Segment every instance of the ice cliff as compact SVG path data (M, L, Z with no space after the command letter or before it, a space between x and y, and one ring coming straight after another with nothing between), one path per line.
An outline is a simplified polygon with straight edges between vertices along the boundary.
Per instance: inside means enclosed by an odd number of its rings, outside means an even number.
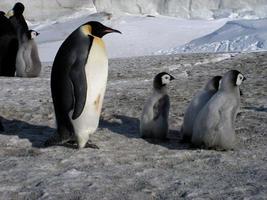
M98 11L104 11L114 13L122 13L126 12L132 14L150 14L154 15L158 14L163 15L177 17L192 19L192 18L205 19L212 19L229 17L234 18L263 18L267 16L267 0L204 0L93 0L95 6Z
M20 0L26 6L25 15L30 21L34 21L50 19L54 19L60 16L68 15L81 10L87 10L91 13L96 11L103 12L108 12L114 14L122 14L126 13L133 14L138 14L161 15L177 17L189 19L214 19L230 17L231 18L263 18L267 17L267 0L189 0L74 0L55 0L51 1L43 0ZM17 0L1 0L0 5L0 9L6 11L12 7Z

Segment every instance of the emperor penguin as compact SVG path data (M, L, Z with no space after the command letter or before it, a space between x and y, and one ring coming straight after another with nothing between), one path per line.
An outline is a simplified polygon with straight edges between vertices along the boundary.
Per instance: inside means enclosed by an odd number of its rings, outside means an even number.
M18 48L18 40L16 32L13 26L7 17L6 17L4 12L0 11L0 76L9 76L11 77L15 75L15 69L16 71L15 65Z
M1 121L1 117L0 119L0 131L4 131L4 128Z
M143 138L166 139L167 134L169 130L168 120L170 104L169 96L167 93L167 86L174 78L173 76L165 72L161 72L154 77L153 86L153 90L152 94L148 99L145 104L143 109L140 121L140 136Z
M183 124L181 130L182 135L184 141L191 141L192 136L193 132L193 128L194 122L199 112L210 99L218 90L220 81L222 77L220 76L215 76L207 82L203 89L196 94L192 99L187 108L185 112Z
M26 35L22 36L24 37L21 43L17 54L16 61L16 76L21 77L37 77L40 75L41 69L41 62L39 57L37 45L34 39L35 38L39 35L39 33L33 30L29 30Z
M245 79L246 79L242 73L236 70L229 70L223 77L218 91L208 102L201 110L198 115L195 121L193 129L192 142L195 145L201 147L203 144L205 148L212 148L222 150L227 150L234 149L236 141L235 130L235 121L237 113L239 109L240 103L240 92L239 87Z
M29 29L27 24L23 15L23 13L25 9L24 5L20 2L17 2L14 6L6 15L8 17L9 17L10 22L12 23L16 31L18 37L19 43L21 43L24 37L25 34L26 36Z
M115 32L120 33L120 31L107 27L96 21L89 21L79 27L67 37L57 52L52 68L51 79L51 89L57 124L57 134L46 141L45 145L62 144L74 138L78 144L78 148L84 148L89 139L89 135L95 132L98 126L104 96L106 87L108 72L108 59L106 49L102 37L107 34Z

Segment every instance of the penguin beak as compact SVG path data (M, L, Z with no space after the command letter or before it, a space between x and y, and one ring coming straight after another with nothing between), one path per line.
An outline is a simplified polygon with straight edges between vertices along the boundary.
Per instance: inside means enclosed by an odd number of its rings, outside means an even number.
M244 75L243 80L243 81L247 80L247 79Z
M15 15L14 14L13 8L12 10L8 11L5 16L8 18L9 18Z
M172 76L170 76L170 80L174 80L176 79Z
M40 33L38 32L36 32L36 36L40 35Z
M112 33L118 33L123 34L119 31L111 28L108 28L105 30L104 31L105 34Z

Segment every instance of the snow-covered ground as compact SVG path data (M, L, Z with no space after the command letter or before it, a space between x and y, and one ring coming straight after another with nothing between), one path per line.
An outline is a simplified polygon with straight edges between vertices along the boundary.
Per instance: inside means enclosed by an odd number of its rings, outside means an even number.
M227 21L226 19L214 20L188 20L169 17L157 16L158 17L136 16L131 15L119 16L115 16L110 19L110 15L104 14L98 14L88 15L74 15L67 18L62 18L56 21L52 21L33 26L31 27L41 33L37 39L41 60L44 62L48 62L52 61L62 41L74 30L80 25L86 21L97 20L108 26L115 28L121 31L124 34L111 34L104 37L108 50L109 57L113 58L122 57L129 57L147 55L151 55L160 50L163 49L167 50L184 44L191 41L192 39L203 36L212 32L224 25Z
M158 54L167 54L180 53L187 52L185 53L200 52L242 52L261 51L267 49L267 19L259 19L255 20L241 20L231 21L227 22L224 26L208 35L198 38L184 45L165 51L159 51Z

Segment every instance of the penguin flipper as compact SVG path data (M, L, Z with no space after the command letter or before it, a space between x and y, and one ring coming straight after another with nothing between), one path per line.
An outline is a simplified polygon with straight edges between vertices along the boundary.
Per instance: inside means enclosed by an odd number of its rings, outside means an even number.
M168 116L168 112L169 108L167 108L166 110L167 105L169 107L169 97L168 95L164 95L163 97L159 99L157 103L155 103L155 105L153 107L154 118L153 118L154 120L158 119L160 115L164 115L165 117L166 113Z
M220 120L222 117L222 108L213 111L212 115L208 121L206 125L207 125L206 130L207 130L204 135L204 142L207 146L208 147L213 147L217 142L219 137L220 127Z
M86 100L87 88L87 84L85 71L83 62L77 61L76 61L72 67L70 72L70 76L73 88L74 104L74 108L73 112L72 117L73 120L77 119L81 114L84 108Z

